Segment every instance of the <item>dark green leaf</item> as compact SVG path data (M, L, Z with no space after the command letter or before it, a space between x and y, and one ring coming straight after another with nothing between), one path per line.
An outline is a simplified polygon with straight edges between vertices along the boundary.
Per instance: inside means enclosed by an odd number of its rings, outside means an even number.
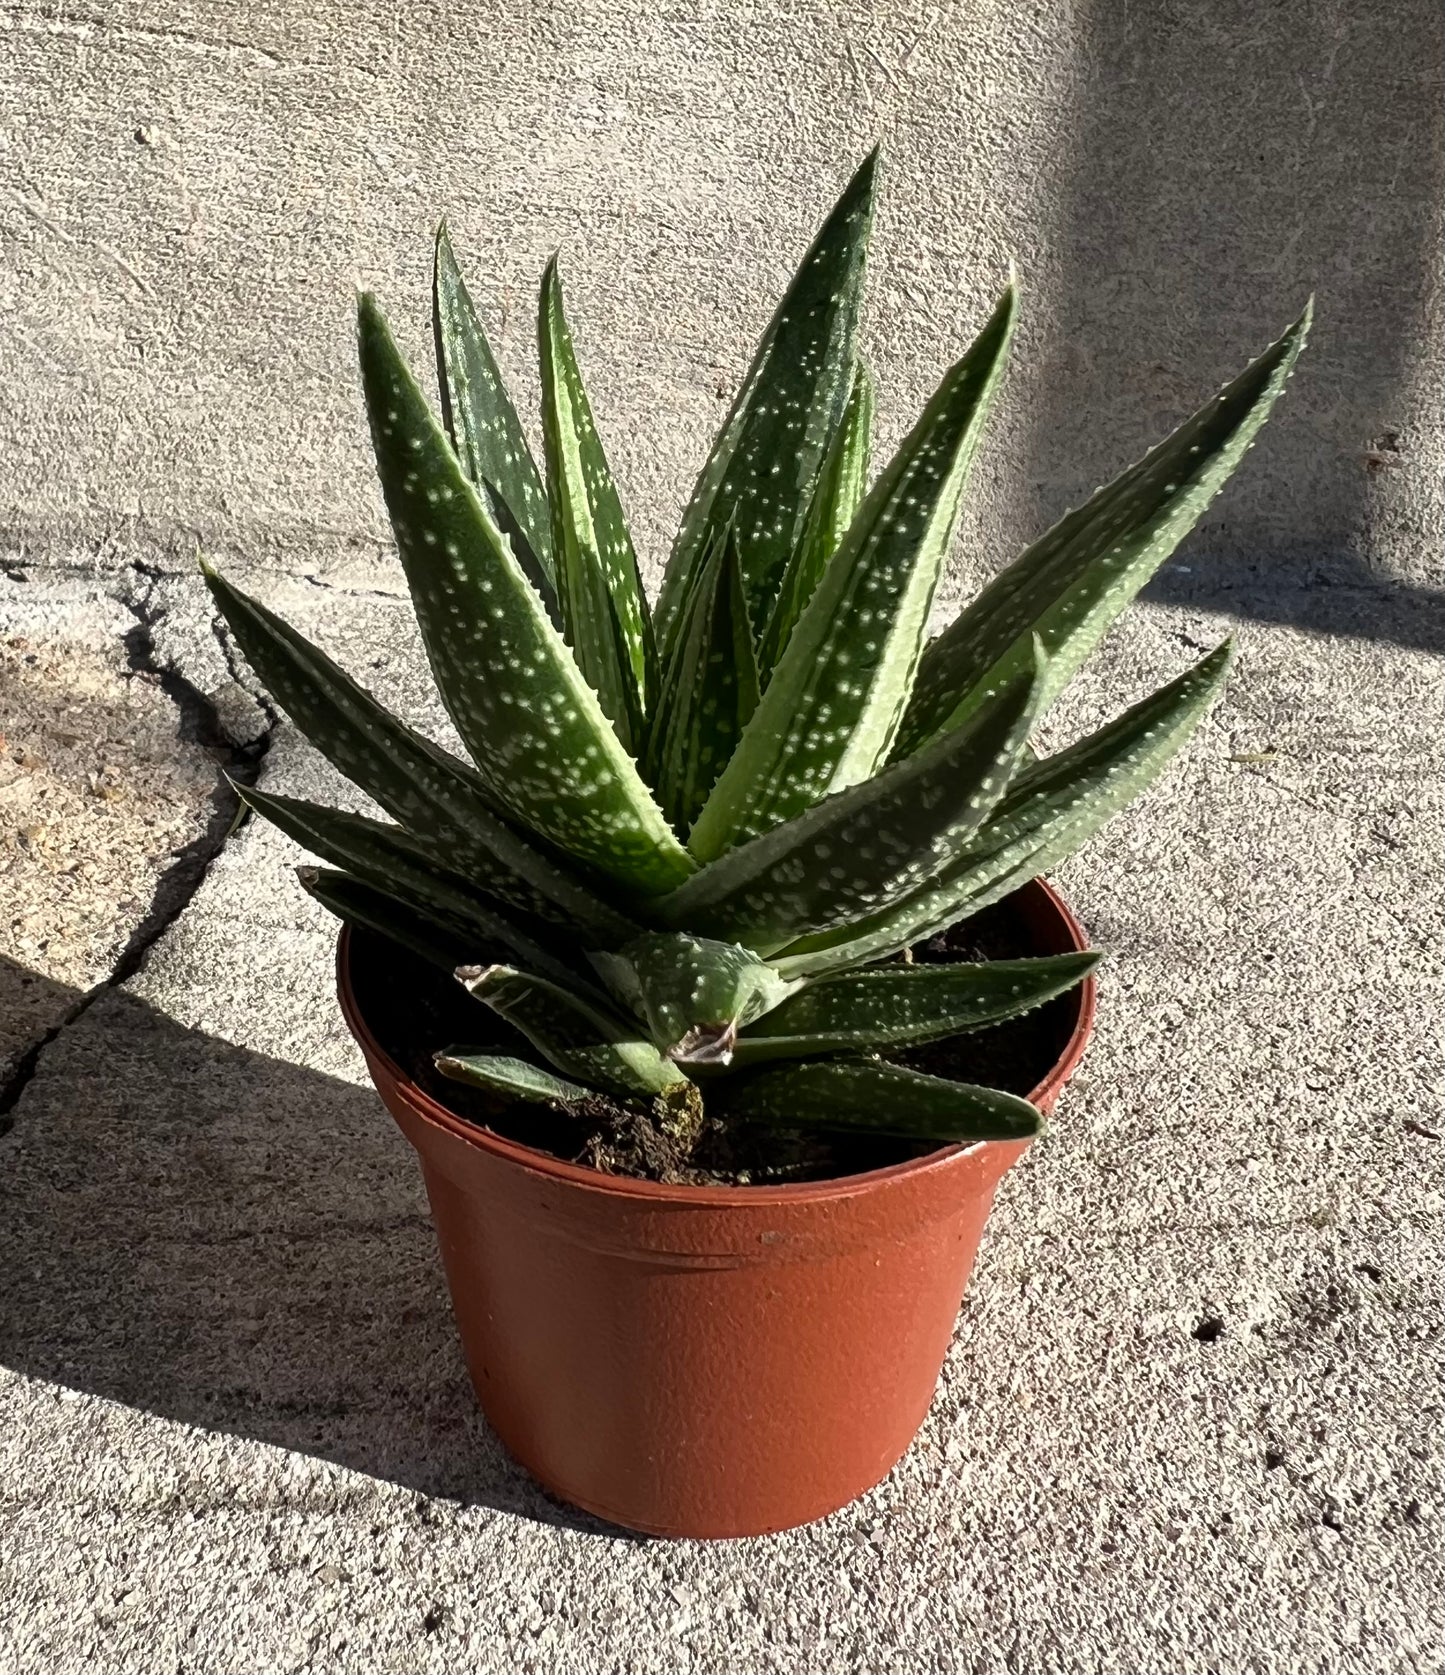
M966 717L984 693L1027 661L1031 634L1039 635L1050 661L1050 702L1088 657L1106 630L1186 536L1241 461L1290 376L1309 329L1309 308L1284 336L1144 460L1067 516L1005 571L926 649L894 755L901 755Z
M462 929L459 923L409 908L395 897L342 872L306 866L297 868L298 880L309 894L343 922L379 933L415 953L450 974L458 964L475 960L482 951L476 931Z
M782 1127L867 1131L944 1144L1028 1140L1039 1132L1043 1121L1036 1108L1023 1099L999 1090L950 1081L874 1060L825 1060L789 1064L724 1083L727 1111L740 1119Z
M758 671L745 604L736 542L730 527L718 536L702 569L673 643L652 721L645 761L661 807L679 833L687 831L731 754L759 699Z
M734 754L721 774L691 832L687 844L697 860L708 861L791 818L830 795L867 779L886 758L908 700L936 587L954 527L962 490L988 408L1005 362L1016 314L1016 294L1011 286L968 354L952 368L852 521L842 546L823 570Z
M604 1005L578 994L575 983L562 985L502 964L485 967L461 967L456 974L468 991L521 1031L560 1072L595 1086L635 1093L660 1093L688 1079L648 1041L638 1038L636 1026Z
M353 813L329 808L239 785L235 789L245 803L311 853L418 912L471 935L473 952L480 941L501 945L538 968L568 978L571 969L540 942L545 928L521 923L503 913L459 875L438 864L427 845L401 830Z
M1156 779L1193 732L1213 702L1227 674L1231 652L1228 641L1190 670L1081 743L1027 767L1013 782L1006 797L957 859L914 893L889 908L827 935L806 937L782 952L775 963L789 979L814 976L885 958L1005 896L1067 857ZM938 748L940 738L918 755Z
M1016 680L994 697L971 722L910 759L840 793L713 862L655 906L658 916L669 926L740 943L766 955L806 933L846 925L912 894L948 864L995 807L1018 763L1036 713L1035 694L1043 679L1037 671L1030 680Z
M767 1011L785 996L789 989L766 964L745 948L683 933L653 933L639 937L615 953L594 953L590 960L616 994L644 1020L655 1045L674 1062L693 1065L728 1063L739 1027Z
M978 964L896 964L874 967L813 983L790 997L743 1031L735 1045L734 1062L739 1067L774 1058L810 1056L847 1050L864 1052L886 1046L927 1042L984 1027L1035 1008L1074 986L1095 966L1102 955L1094 952Z
M804 528L790 558L757 660L765 680L772 672L827 563L839 548L866 492L870 457L874 399L873 381L861 363L856 368L848 405L821 471Z
M452 1048L434 1055L433 1063L440 1072L454 1080L478 1087L506 1098L564 1108L575 1105L591 1096L592 1090L525 1061L506 1056L474 1053L460 1048Z
M755 640L761 637L812 495L814 482L847 400L870 228L877 151L863 162L814 241L761 340L743 384L693 492L667 568L656 615L659 644L666 655L693 574L719 532L733 522L744 563L744 583Z
M522 822L573 857L641 896L661 893L692 872L692 864L662 815L544 608L457 462L390 336L373 298L364 296L359 315L362 367L378 468L422 634L439 690L491 796Z
M454 257L444 221L437 231L433 284L433 325L443 414L449 434L466 473L484 499L498 529L508 537L520 568L555 615L550 510L535 461Z
M636 931L624 916L597 899L580 881L545 856L497 815L476 772L392 716L336 664L274 614L203 563L210 592L244 655L278 704L322 754L404 826L428 833L434 844L450 856L453 869L482 882L504 901L548 920L577 925L586 935L615 941Z
M539 317L544 429L556 559L556 578L564 631L582 673L597 694L626 749L639 751L644 716L657 678L650 620L632 543L575 357L554 256L543 278Z

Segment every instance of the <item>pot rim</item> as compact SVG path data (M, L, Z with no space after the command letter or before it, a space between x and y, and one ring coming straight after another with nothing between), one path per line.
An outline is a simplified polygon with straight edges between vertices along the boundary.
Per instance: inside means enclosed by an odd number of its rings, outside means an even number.
M345 1021L374 1073L379 1069L391 1079L416 1115L428 1124L517 1167L605 1197L648 1200L662 1206L709 1208L816 1203L855 1197L904 1177L942 1169L963 1155L1010 1147L1020 1154L1030 1141L990 1141L951 1145L885 1168L817 1181L751 1186L675 1185L606 1174L526 1146L456 1115L416 1084L377 1042L361 1011L350 979L350 924L343 924L338 937L336 963L339 1004ZM1064 997L1077 1008L1073 1027L1059 1058L1027 1097L1035 1104L1055 1098L1080 1061L1092 1032L1098 988L1092 972ZM1018 891L1039 891L1061 922L1075 951L1084 952L1090 946L1082 925L1061 896L1043 878L1035 878Z

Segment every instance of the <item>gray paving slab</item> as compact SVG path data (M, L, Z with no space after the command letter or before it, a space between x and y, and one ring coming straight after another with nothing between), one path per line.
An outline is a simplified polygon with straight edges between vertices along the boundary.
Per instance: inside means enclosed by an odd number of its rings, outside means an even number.
M92 1008L46 1052L7 1142L11 1285L0 1346L7 1367L10 1616L3 1647L17 1668L724 1669L1026 1668L1431 1669L1442 1625L1440 1118L1430 1087L1440 903L1416 887L1440 821L1432 721L1439 671L1422 656L1254 625L1231 699L1180 770L1064 875L1111 962L1097 1043L1050 1137L1005 1186L933 1413L916 1447L880 1491L811 1531L728 1546L634 1544L547 1503L505 1459L472 1409L410 1157L363 1080L330 1000L331 933L290 881L291 846L258 826L233 839L136 979ZM1124 690L1164 673L1221 622L1156 608L1110 647L1098 687ZM380 664L408 653L396 605L367 601L329 635L318 615L305 624L344 656L364 644ZM268 784L323 793L330 778L283 728L262 770ZM1061 725L1086 724L1101 693L1083 691Z
M1042 5L519 9L488 21L386 8L126 4L93 15L26 7L0 17L1 634L42 648L8 680L52 732L79 707L102 715L144 795L113 831L80 799L90 758L53 756L62 841L98 866L82 918L12 944L4 1023L24 1036L76 1013L25 1071L0 1153L0 1672L838 1672L1439 1675L1445 1632L1442 1011L1441 535L1445 533L1437 7ZM243 759L273 788L344 799L351 793L262 702L215 627L193 561L207 551L443 740L368 468L348 336L351 285L377 283L420 352L429 226L446 210L528 406L530 289L545 253L562 241L582 354L652 577L695 463L804 226L855 155L881 133L892 157L869 335L894 437L1017 254L1030 308L951 574L953 595L1186 412L1317 287L1321 320L1309 361L1240 480L1051 722L1056 743L1237 631L1239 674L1186 762L1059 876L1109 960L1097 1039L1049 1135L1004 1185L928 1425L889 1481L853 1508L790 1536L714 1546L633 1541L549 1502L504 1456L473 1408L417 1180L335 1014L331 927L290 878L296 848L260 824L215 830L217 769ZM8 824L6 923L72 911ZM166 854L192 843L185 899L156 912ZM205 712L214 742L176 737ZM124 641L145 629L139 676Z
M13 1073L94 986L105 982L155 917L181 904L196 881L208 835L218 842L229 817L220 761L198 705L178 704L153 656L145 615L98 584L43 572L22 580L0 576L0 984L0 1103Z

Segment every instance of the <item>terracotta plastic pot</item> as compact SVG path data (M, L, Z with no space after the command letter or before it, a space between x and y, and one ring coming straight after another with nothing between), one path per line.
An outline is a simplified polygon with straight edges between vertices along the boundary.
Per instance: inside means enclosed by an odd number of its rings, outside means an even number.
M413 1083L383 1051L357 1008L345 931L337 958L342 1009L383 1099L420 1158L470 1375L488 1420L512 1455L552 1493L611 1522L656 1535L728 1538L772 1532L821 1518L875 1485L905 1452L927 1412L996 1186L1027 1142L952 1147L894 1167L825 1182L765 1187L681 1187L608 1177L517 1144L453 1115ZM1014 898L1034 953L1085 948L1082 930L1059 897L1037 882ZM1065 997L1075 1016L1066 1047L1031 1096L1046 1111L1081 1057L1093 1022L1092 978Z

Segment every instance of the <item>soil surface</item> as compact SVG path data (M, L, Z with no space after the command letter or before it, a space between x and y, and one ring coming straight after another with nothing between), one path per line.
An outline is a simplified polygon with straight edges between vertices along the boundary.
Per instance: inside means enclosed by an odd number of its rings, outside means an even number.
M709 1117L703 1137L685 1157L668 1137L645 1100L623 1103L599 1095L572 1112L502 1099L443 1077L431 1060L439 1049L459 1048L535 1058L527 1040L438 968L371 931L353 927L351 964L353 992L379 1044L419 1087L455 1114L523 1145L607 1173L670 1183L744 1186L835 1178L894 1165L938 1148L893 1137L759 1128ZM1075 1015L1072 995L1065 995L1030 1013L989 1028L888 1054L889 1060L931 1074L995 1087L1025 1096L1039 1083L1067 1044ZM913 949L917 962L947 963L1022 957L1039 952L1007 900Z

